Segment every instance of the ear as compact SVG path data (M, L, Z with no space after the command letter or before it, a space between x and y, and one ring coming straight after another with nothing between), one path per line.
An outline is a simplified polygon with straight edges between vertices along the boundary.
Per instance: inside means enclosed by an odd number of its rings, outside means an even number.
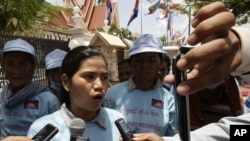
M63 73L61 76L61 79L62 85L67 92L69 92L70 86L70 81L67 75L68 74Z

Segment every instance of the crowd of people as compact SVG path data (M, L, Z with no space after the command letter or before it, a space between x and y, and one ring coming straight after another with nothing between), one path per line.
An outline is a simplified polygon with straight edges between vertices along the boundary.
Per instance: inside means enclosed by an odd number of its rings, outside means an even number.
M115 121L121 118L125 119L134 136L133 141L179 141L178 124L174 91L181 95L189 95L214 85L219 85L229 74L236 75L249 71L250 67L249 42L248 38L250 34L250 30L245 28L234 27L235 19L234 15L230 12L225 11L225 5L220 2L215 2L201 8L194 18L192 24L194 30L188 38L189 45L202 44L183 55L176 65L180 71L190 70L187 74L187 80L184 81L174 90L172 86L175 80L174 76L170 73L170 60L163 50L162 42L155 35L145 34L134 41L129 51L129 59L118 64L118 71L127 71L119 73L121 81L121 83L109 87L109 80L108 63L103 53L93 47L85 46L80 46L67 52L57 49L50 52L46 55L45 60L46 77L48 80L48 87L42 84L31 82L38 60L32 45L21 39L17 39L6 42L2 51L2 67L9 82L10 83L2 88L0 99L0 137L2 141L20 141L25 140L30 141L32 137L38 133L45 125L49 123L57 127L60 131L50 140L55 141L66 141L70 140L70 134L69 127L72 120L78 118L84 120L86 125L83 135L88 137L92 141L115 141L122 140L119 132L115 125ZM245 113L242 115L222 118L219 122L206 125L191 132L190 136L192 141L225 141L230 139L230 124L250 124L250 113Z
M175 102L174 97L167 89L162 86L162 82L159 76L159 72L163 64L164 50L161 42L159 38L153 35L149 34L145 34L140 37L136 39L130 49L129 54L130 62L133 75L128 80L121 83L115 85L109 88L105 97L103 104L106 107L120 111L124 115L127 122L133 133L148 132L155 132L160 135L168 135L170 136L176 134L176 119Z
M38 61L35 51L32 45L25 41L20 38L6 42L2 51L2 67L7 78L9 82L9 84L3 87L1 93L0 112L1 138L3 138L12 135L16 135L25 136L31 124L37 119L44 116L52 113L58 110L60 106L60 103L56 96L52 93L46 85L39 83L33 83L32 80Z

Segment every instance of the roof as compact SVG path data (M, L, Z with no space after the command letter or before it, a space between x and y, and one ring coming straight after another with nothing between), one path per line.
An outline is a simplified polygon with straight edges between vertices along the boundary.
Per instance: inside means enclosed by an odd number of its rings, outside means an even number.
M91 17L89 21L88 30L92 31L96 31L96 30L105 26L104 23L105 18L106 20L106 14L103 13L106 13L106 6L104 5L101 6L95 6L93 7L93 11L91 15Z
M119 37L115 36L105 33L101 32L96 32L89 45L92 46L108 46L119 47L123 48L128 47Z
M91 33L96 33L97 29L102 28L105 26L104 21L106 18L106 14L107 8L105 4L103 5L96 5L96 2L92 0L85 0L84 2L82 1L70 1L69 3L65 2L62 6L68 8L72 8L72 10L76 6L78 6L81 10L79 14L82 16L82 19L84 27L88 29ZM58 26L57 28L50 24L44 25L45 29L53 32L54 31L58 31L60 26L63 29L69 29L73 28L75 24L72 18L73 14L73 11L51 11L55 14L55 17L51 18L50 21L56 25L58 25ZM119 22L118 3L116 2L112 2L113 9L112 14L111 23L119 26Z
M126 46L130 48L133 42L134 41L128 40L130 39L123 38L122 40L126 45Z

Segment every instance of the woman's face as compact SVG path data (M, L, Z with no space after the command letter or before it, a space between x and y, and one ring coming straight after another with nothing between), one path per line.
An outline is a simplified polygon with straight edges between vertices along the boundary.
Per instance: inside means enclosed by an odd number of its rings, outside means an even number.
M76 72L68 82L64 81L65 75L64 73L62 76L62 80L64 88L69 92L70 102L71 103L70 107L73 113L77 111L83 113L96 112L100 107L107 89L108 87L108 75L107 66L105 62L102 57L98 56L94 56L82 61L77 71Z
M32 58L29 54L21 52L7 52L4 57L3 68L5 72L6 76L7 80L8 79L11 86L14 92L15 91L21 89L28 84L31 83L33 74L35 69L35 64L33 64Z

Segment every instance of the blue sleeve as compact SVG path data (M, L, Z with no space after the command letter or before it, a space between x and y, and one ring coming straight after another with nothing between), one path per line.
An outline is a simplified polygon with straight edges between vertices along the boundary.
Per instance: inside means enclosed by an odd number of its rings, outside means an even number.
M168 102L169 106L169 127L168 127L166 135L168 136L172 136L176 134L177 130L177 118L176 114L177 116L176 109L175 100L174 96L170 93L167 94L169 94L169 98Z
M60 109L61 105L60 102L56 96L53 96L49 102L48 105L49 103L48 107L49 105L48 110L49 108L49 113L52 113Z
M34 121L32 125L30 127L28 131L27 136L32 138L34 136L46 125L45 123L41 122L41 119L40 122Z
M116 104L116 101L114 97L114 96L116 93L115 89L112 87L110 87L107 92L105 96L104 100L102 104L104 107L109 107L107 108L115 109L116 105L115 107Z
M44 115L50 114L60 109L61 104L60 103L60 102L56 96L52 93L48 91L44 91L46 92L43 92L36 97L40 99L42 104L42 105L40 106L45 107L41 109L41 111L42 109L41 114L45 114ZM46 106L48 108L45 108Z

